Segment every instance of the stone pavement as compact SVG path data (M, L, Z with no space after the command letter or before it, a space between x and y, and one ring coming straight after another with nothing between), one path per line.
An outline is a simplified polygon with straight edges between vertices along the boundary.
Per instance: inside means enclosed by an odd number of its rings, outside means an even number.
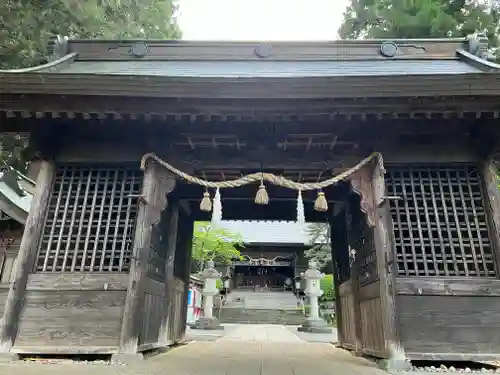
M45 364L20 362L0 364L0 375L154 375L315 375L388 375L384 371L377 369L373 362L353 356L347 352L336 348L331 343L317 342L309 336L297 335L292 328L275 325L227 325L226 330L218 333L195 332L190 330L187 337L190 342L172 349L166 353L149 358L140 364L127 366L119 365L62 362ZM413 371L412 375L421 375Z

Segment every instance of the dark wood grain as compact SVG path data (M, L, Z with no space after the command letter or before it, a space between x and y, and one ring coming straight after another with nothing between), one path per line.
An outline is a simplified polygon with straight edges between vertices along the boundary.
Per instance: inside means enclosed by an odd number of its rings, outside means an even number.
M26 346L43 348L45 346L73 348L71 347L118 347L120 339L121 320L123 312L126 291L92 291L88 290L38 291L28 291L25 297L24 308L20 318L19 331L13 350L20 349Z
M390 360L401 361L405 361L405 356L404 347L400 337L398 315L395 299L395 280L397 272L396 264L394 262L395 251L394 246L395 243L391 218L389 208L389 201L385 198L387 194L384 176L385 170L381 160L377 160L373 173L373 197L376 208L376 224L374 236L377 258L377 265L379 277L381 312L382 324L385 340L385 357Z
M0 331L0 352L5 353L9 351L13 344L17 335L18 319L22 312L24 295L29 274L33 268L33 265L37 251L51 194L55 173L55 167L53 163L49 161L43 161L37 181L37 189L32 201L19 251L15 273L15 277L10 287L8 295L5 303L4 314Z
M490 359L500 352L500 337L497 333L500 329L500 321L497 312L500 308L500 296L456 296L400 295L396 298L401 321L402 338L409 358L422 359L459 360L468 360L477 361Z

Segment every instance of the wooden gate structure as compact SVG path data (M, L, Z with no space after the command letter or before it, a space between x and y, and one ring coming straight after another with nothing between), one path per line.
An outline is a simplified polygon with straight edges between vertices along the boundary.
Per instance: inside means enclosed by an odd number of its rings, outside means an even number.
M486 60L487 41L479 35L468 39L343 41L324 43L275 43L267 44L222 42L62 40L51 44L52 58L46 65L0 72L0 130L31 133L29 150L41 167L19 254L15 279L8 290L0 291L4 307L0 335L0 350L3 354L36 353L98 353L137 356L144 350L166 346L183 338L193 220L206 220L210 216L198 208L203 189L180 179L150 158L141 172L139 162L144 154L153 152L183 172L209 180L229 180L243 174L265 171L284 175L296 181L320 181L335 175L377 150L385 160L367 164L349 180L324 190L330 206L326 213L312 210L315 192L304 192L306 220L332 222L340 346L392 361L405 359L484 360L500 355L499 319L500 301L500 196L497 187L495 157L499 144L500 66ZM223 191L223 218L230 219L295 220L297 193L268 185L269 204L261 207L253 202L257 185Z

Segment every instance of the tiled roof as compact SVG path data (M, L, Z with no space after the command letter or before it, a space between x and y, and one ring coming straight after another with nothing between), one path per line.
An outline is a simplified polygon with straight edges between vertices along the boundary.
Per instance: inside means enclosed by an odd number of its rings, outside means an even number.
M307 231L307 224L300 224L296 222L278 221L223 221L219 224L224 228L233 232L240 234L243 238L244 243L249 244L278 244L311 245L311 238Z
M228 78L251 77L273 78L282 77L331 77L348 75L349 76L370 76L436 74L455 74L478 73L482 71L462 61L456 60L438 60L432 61L420 60L416 61L394 60L375 60L371 61L98 61L76 61L59 69L57 73L119 75L140 76L191 77L214 77Z

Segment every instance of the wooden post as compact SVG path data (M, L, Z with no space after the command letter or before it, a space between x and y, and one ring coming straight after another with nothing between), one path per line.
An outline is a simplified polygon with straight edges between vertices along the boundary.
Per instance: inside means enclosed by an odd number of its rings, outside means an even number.
M397 272L397 265L395 262L395 243L391 216L390 211L389 202L386 198L386 192L384 176L385 171L379 162L374 170L373 178L374 202L376 206L374 240L376 249L377 265L377 269L379 277L380 292L382 311L382 322L385 340L387 358L379 363L380 367L388 370L406 370L412 367L410 362L406 360L404 349L400 336L400 326L399 317L397 313L395 295L395 279Z
M179 206L178 202L170 202L168 210L168 225L167 250L165 268L165 297L164 314L160 330L159 339L160 345L165 346L172 344L171 335L172 333L170 329L171 324L170 320L174 315L174 296L175 280L174 273L175 255L176 251L179 221Z
M359 356L363 355L362 348L363 350L362 337L362 327L360 303L359 267L359 260L357 255L351 265L351 291L353 298L353 309L355 328L355 350L354 355ZM348 251L349 251L354 240L351 236L352 214L350 205L348 205L345 215L347 238ZM359 248L355 248L357 254L360 250Z
M341 260L340 253L342 251L348 251L348 246L345 240L346 235L345 230L345 212L341 211L338 215L333 217L330 223L330 238L332 258L335 299L335 314L337 326L338 343L341 347L345 341L344 335L345 327L342 318L342 307L339 289L340 285Z
M120 354L113 360L120 361L132 361L136 358L142 358L142 354L137 354L138 342L140 331L140 310L143 297L141 285L146 278L147 264L150 250L152 227L160 220L162 211L167 204L166 197L175 187L175 181L173 177L169 179L162 178L163 170L153 161L149 161L144 172L143 184L136 222L128 286L124 309L120 345Z
M186 326L187 312L188 302L187 298L189 293L190 273L191 269L192 244L193 240L193 236L194 220L187 216L182 217L183 222L182 231L183 234L181 246L181 253L175 256L182 256L184 261L183 264L184 268L182 274L182 278L185 284L184 287L184 295L182 308L181 321L182 326L181 332L184 337Z
M31 204L19 250L18 256L15 269L15 277L10 286L0 327L0 353L9 353L15 341L20 318L22 314L22 308L29 274L31 273L33 267L44 225L45 219L51 196L53 183L56 169L52 161L43 160L41 163L36 186L36 191Z
M482 166L482 174L486 195L486 203L488 214L490 229L490 235L494 248L495 252L494 252L497 270L497 273L500 273L500 195L498 175L498 165L494 159L490 158L485 160Z

